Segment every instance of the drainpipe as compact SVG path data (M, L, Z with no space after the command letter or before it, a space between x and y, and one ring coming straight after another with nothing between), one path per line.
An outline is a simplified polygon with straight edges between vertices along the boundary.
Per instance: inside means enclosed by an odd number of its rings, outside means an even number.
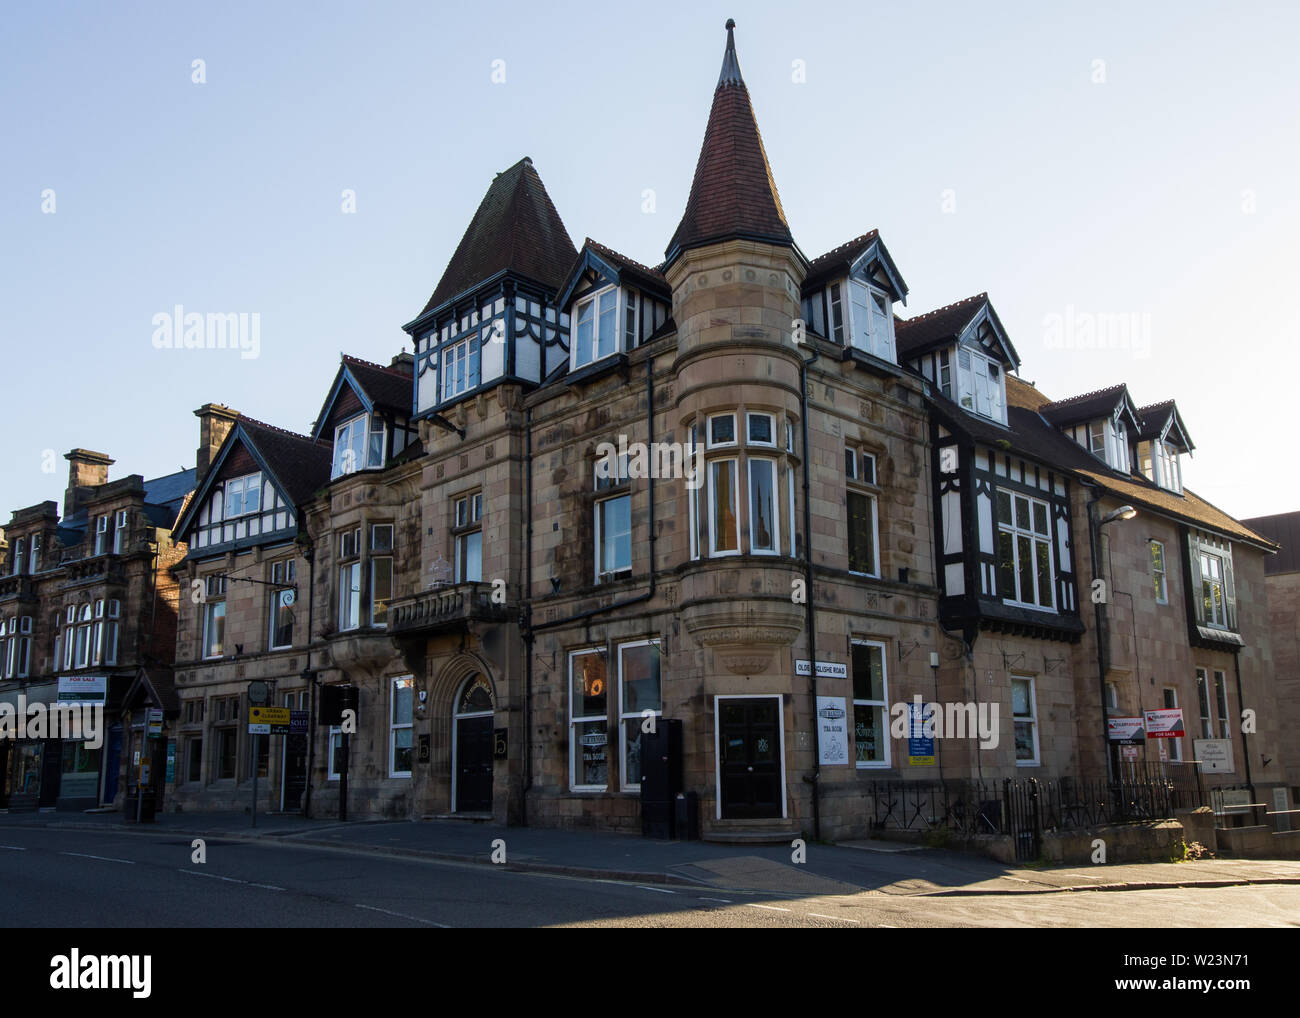
M1254 822L1256 794L1251 773L1250 756L1248 736L1243 729L1242 734L1243 754L1245 765L1245 776L1251 798L1252 810L1252 823ZM1242 685L1240 665L1240 651L1238 650L1234 652L1234 663L1235 681L1239 706L1244 702L1242 695Z
M818 359L817 350L809 345L812 355L809 359L800 358L800 408L801 424L805 543L806 621L810 660L810 692L813 764L810 777L804 779L810 783L815 841L820 839L820 815L819 792L820 766L820 732L818 723L817 704L818 691L817 676L816 629L814 600L814 571L811 546L810 471L808 444L808 428L807 375L808 367Z
M521 826L527 826L527 796L533 785L533 770L531 750L531 707L533 676L533 656L534 638L531 623L533 529L532 494L532 407L527 407L525 412L525 544L524 583L520 618L525 650L525 687L523 711L524 717L524 783L520 809Z
M305 818L311 819L311 793L314 756L314 746L316 735L316 693L317 683L311 669L311 653L314 599L314 546L308 544L304 551L309 567L308 596L307 637L306 659L302 675L309 683L309 721L306 780L302 810Z
M1108 784L1113 778L1109 740L1109 728L1105 709L1106 693L1107 654L1105 645L1106 619L1103 602L1094 600L1094 608L1097 654L1102 743ZM1097 492L1088 500L1086 510L1088 526L1092 579L1100 578L1100 561L1097 543L1097 525L1095 507L1102 499L1102 490L1095 484L1080 477L1080 484Z

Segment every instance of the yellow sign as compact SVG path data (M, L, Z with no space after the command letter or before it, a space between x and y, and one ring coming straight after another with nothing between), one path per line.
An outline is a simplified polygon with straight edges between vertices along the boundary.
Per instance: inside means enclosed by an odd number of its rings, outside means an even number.
M909 765L926 765L931 766L935 764L935 756L908 756Z
M291 710L287 708L259 707L249 707L249 724L272 725L289 725L291 720Z

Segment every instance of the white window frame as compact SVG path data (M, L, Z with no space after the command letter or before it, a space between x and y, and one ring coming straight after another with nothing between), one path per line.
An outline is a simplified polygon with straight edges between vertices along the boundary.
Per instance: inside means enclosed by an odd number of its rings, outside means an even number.
M1204 604L1204 593L1207 583L1210 588L1210 604L1206 609L1205 626L1226 631L1229 627L1226 557L1221 553L1202 546L1198 549L1202 590L1196 593ZM1218 563L1219 573L1217 577L1212 577L1207 567L1211 562ZM1216 586L1219 592L1218 611L1215 610L1216 601L1214 595Z
M94 554L97 556L106 554L109 548L108 539L108 527L110 518L107 513L96 518L95 525L95 535Z
M892 363L896 362L892 316L892 300L886 291L858 276L851 276L848 281L849 292L848 299L850 346ZM876 299L883 300L883 311L877 310ZM858 320L865 316L865 323ZM858 297L866 297L863 302Z
M855 767L859 770L877 770L890 768L892 764L891 718L888 689L889 685L888 668L889 658L887 644L882 641L856 638L851 640L849 668L851 707L853 712L854 748ZM852 649L854 645L875 648L880 654L882 685L881 691L882 697L879 701L867 698L858 698L852 684L854 677L852 673ZM880 736L885 758L880 761L865 761L857 759L858 755L856 731L856 710L858 706L880 708L881 726Z
M1109 681L1105 683L1106 697L1106 708L1107 712L1118 711L1118 686L1113 682Z
M716 458L707 461L707 503L709 547L709 557L723 557L741 554L739 508L738 503L739 459L733 456ZM716 520L717 499L714 468L729 464L732 477L732 486L731 512L734 523L734 548L719 550L715 524Z
M569 652L568 685L569 745L569 789L574 792L606 792L609 787L609 751L608 740L610 695L608 661L604 652L597 648L587 648ZM604 692L605 710L604 715L575 715L575 691L574 687L575 663L577 659L589 655L605 662ZM584 726L598 723L603 726L606 737L605 751L606 761L606 782L600 785L582 784L577 781L580 746L580 730Z
M852 446L845 446L846 485L845 490L845 519L846 561L849 572L853 575L879 578L881 574L881 560L878 491L874 480L869 483L861 478L859 463L859 450ZM871 572L852 569L852 535L850 525L850 494L867 499L870 507L870 526L872 546ZM876 464L874 455L863 452L861 456L871 458L873 478ZM850 463L853 467L850 477Z
M997 544L998 532L1006 532L1012 535L1012 567L1016 585L1015 596L1003 596L1002 600L1006 603L1043 612L1056 612L1056 561L1052 521L1053 515L1050 503L1005 487L994 489L993 514L995 526L995 569L1000 576L1001 565L1000 554ZM1020 599L1024 592L1020 590L1020 537L1028 537L1031 543L1031 554L1035 554L1037 542L1046 542L1049 570L1048 580L1051 603L1046 605ZM1018 499L1029 503L1029 530L1021 529L1016 522L1016 503ZM998 517L997 495L1007 493L1011 500L1010 523L1004 523ZM1046 534L1034 530L1034 505L1042 506L1046 513ZM1036 560L1030 564L1035 589L1033 593L1037 597L1039 579Z
M745 415L745 445L775 449L777 445L777 427L775 414L759 411L748 411ZM753 439L751 431L751 423L756 419L767 419L770 437L770 441L764 441Z
M257 515L262 512L261 501L262 484L260 471L227 480L223 485L224 499L223 519L228 520ZM248 497L251 491L257 502L256 508L248 509ZM239 512L232 512L232 508L236 503L232 496L237 490L239 494Z
M441 403L474 391L482 384L481 348L478 328L456 341L441 348L439 361L442 374Z
M365 613L372 628L387 628L387 606L394 597L396 582L394 543L395 539L394 523L380 522L368 524L368 563L367 572L369 583L366 598ZM382 600L385 610L378 614L375 607L381 602L377 595L376 564L386 560L388 564L388 594ZM387 547L377 547L377 534L385 529L388 533Z
M734 448L740 445L736 411L708 415L706 422L706 448L710 450L722 448ZM732 440L715 441L713 437L713 421L720 420L730 418L732 423Z
M779 462L773 458L746 456L746 492L747 496L746 507L748 522L749 549L751 554L757 555L778 556L782 555L780 521L781 511ZM754 466L761 463L770 473L770 486L772 517L771 536L771 546L766 548L759 547L756 540L756 528L753 509L755 496L754 479Z
M629 490L606 498L598 499L595 504L594 536L595 544L595 583L609 582L628 575L632 572L631 559L631 494ZM616 565L611 569L605 559L605 512L613 503L626 500L628 513L627 546L628 559L625 565Z
M39 533L33 533L29 538L28 562L27 569L28 574L34 574L40 571L40 559L43 543L43 536Z
M204 660L220 659L224 652L225 636L226 602L224 598L220 600L205 601L203 605L203 618L201 655ZM215 653L211 653L212 641L212 628L219 614L221 622L221 642Z
M113 553L120 556L125 550L125 543L128 513L126 509L116 511L115 518L113 545Z
M1155 603L1161 605L1169 605L1169 599L1166 551L1164 542L1152 539L1150 542L1152 576L1153 580L1153 592L1155 596ZM1156 551L1159 547L1159 569L1156 564Z
M331 481L367 469L369 431L368 414L363 413L347 420L335 427L332 454Z
M1020 724L1030 724L1033 738L1033 758L1029 760L1021 760L1017 755L1016 762L1017 767L1034 767L1041 766L1041 745L1036 696L1036 676L1014 673L1009 676L1012 686L1010 692L1010 710L1012 722L1012 736L1013 752L1015 752L1015 725ZM1015 714L1014 683L1023 682L1028 683L1030 712L1027 716Z
M396 770L397 733L401 731L410 732L412 741L409 747L413 761L415 753L413 725L415 696L414 679L412 675L392 676L389 685L390 696L389 713L389 729L388 778L411 778L412 770ZM410 719L404 722L396 720L394 716L397 705L399 684L411 689L411 712Z
M946 394L955 375L956 384L953 393L953 401L966 410L979 416L1007 424L1005 387L1006 371L1002 363L969 344L961 344L956 347L955 365L946 364L944 358L940 357L940 373L948 372L949 380L947 387L941 380L940 387ZM996 392L991 384L990 369L997 369ZM969 366L963 367L961 362L964 355Z
M453 499L453 582L457 584L481 582L483 557L482 492L478 491L464 494ZM476 533L478 537L477 566L472 571L467 568L468 562L467 552L469 541ZM471 572L475 572L478 576L471 576Z
M663 658L659 639L646 639L618 644L615 649L618 676L619 758L619 773L620 789L625 793L639 793L641 784L631 785L627 784L627 722L631 720L640 721L643 717L641 711L625 712L625 670L623 664L624 652L641 646L654 646L660 656L660 673L659 708L653 712L657 720L663 717Z
M574 304L570 319L571 370L575 370L598 362L622 352L625 326L626 295L621 288L611 284L583 296ZM611 293L614 298L612 321L612 349L601 354L601 302ZM584 357L580 345L579 332L583 310L591 307L591 327L590 348Z

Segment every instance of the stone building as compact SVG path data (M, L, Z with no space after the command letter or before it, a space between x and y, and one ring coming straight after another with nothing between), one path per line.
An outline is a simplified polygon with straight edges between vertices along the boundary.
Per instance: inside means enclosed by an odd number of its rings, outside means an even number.
M680 721L682 788L697 797L703 834L717 839L862 836L870 827L867 793L883 781L1099 774L1190 761L1202 736L1233 757L1216 781L1268 783L1281 769L1271 676L1259 587L1273 543L1181 488L1177 464L1192 445L1173 403L1138 408L1123 386L1056 402L1014 376L1021 361L986 293L909 319L895 313L909 289L881 236L872 229L811 260L796 245L767 159L729 26L727 44L686 208L658 266L643 265L588 237L577 249L529 158L495 177L432 294L406 328L415 349L385 367L345 357L310 435L292 434L211 403L200 410L199 488L176 529L190 549L175 573L191 595L180 610L177 673L180 761L170 799L184 808L248 805L256 775L261 808L338 812L345 774L350 813L491 818L508 822L639 830L647 745ZM251 683L267 684L273 705L319 714L332 686L355 689L356 725L250 740L246 723ZM1186 736L1146 741L1138 756L1111 743L1110 721L1167 705L1185 710ZM970 729L927 740L897 729L913 701L953 704ZM1260 703L1260 727L1247 736L1228 723L1242 707Z
M1281 734L1281 762L1286 768L1286 783L1290 788L1290 809L1300 809L1300 644L1298 626L1300 617L1300 513L1294 512L1244 520L1243 524L1280 546L1278 554L1264 561L1264 586L1267 593L1272 659L1278 715L1277 726ZM1290 830L1300 829L1300 816L1292 815L1286 821ZM1279 807L1283 800L1275 787L1269 806Z
M171 670L176 636L177 587L168 570L185 555L174 539L173 524L194 485L194 470L185 470L147 481L138 473L109 482L108 469L115 461L103 453L76 448L66 455L70 473L61 511L52 500L14 511L6 529L10 549L0 581L0 703L9 707L79 703L104 705L106 727L99 747L86 738L0 739L0 807L81 809L121 803L127 787L129 764L141 750L160 789L166 764L166 739L144 741L148 708L161 710L167 722L177 715Z

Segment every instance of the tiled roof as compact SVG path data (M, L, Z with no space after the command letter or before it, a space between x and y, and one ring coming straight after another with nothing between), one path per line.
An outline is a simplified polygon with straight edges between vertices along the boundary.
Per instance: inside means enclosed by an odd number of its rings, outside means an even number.
M845 271L879 236L878 230L873 229L867 233L853 239L813 259L810 264L802 286L805 291L812 289L840 270Z
M238 421L275 477L286 489L285 493L294 505L302 505L319 489L328 483L332 464L331 446L323 442L313 442L310 438L255 420L240 413Z
M667 256L670 261L684 248L735 238L748 238L793 246L793 241L757 125L749 94L741 77L732 32L735 23L728 20L728 42L686 208L668 246Z
M373 402L387 409L397 410L409 416L413 401L413 361L399 361L399 366L386 367L344 354L342 360Z
M640 263L588 237L584 243L584 250L590 248L616 267L620 274L643 289L654 292L666 300L671 300L671 289L663 272Z
M1287 513L1244 519L1242 523L1281 547L1277 555L1268 557L1265 561L1265 574L1292 572L1300 571L1300 512Z
M577 252L531 160L527 157L495 177L421 315L435 309L505 269L556 290Z
M988 300L987 293L980 293L957 302L908 319L895 318L895 332L898 355L900 359L912 352L945 340L955 340L963 329Z
M1049 422L1060 426L1109 416L1125 397L1126 386L1122 383L1103 389L1057 401L1049 402L1039 407L1039 411Z
M1015 432L1012 447L1048 466L1062 468L1101 487L1139 508L1144 507L1234 538L1267 545L1273 543L1255 531L1186 488L1181 495L1161 488L1139 474L1124 475L1112 470L1046 421L1033 407L1052 407L1094 399L1100 394L1091 393L1065 401L1051 401L1028 382L1007 377L1008 415L1011 430ZM996 426L979 421L940 396L950 419L956 412L963 428L982 441L996 440ZM1100 391L1111 395L1123 385ZM1119 400L1107 396L1112 408Z

